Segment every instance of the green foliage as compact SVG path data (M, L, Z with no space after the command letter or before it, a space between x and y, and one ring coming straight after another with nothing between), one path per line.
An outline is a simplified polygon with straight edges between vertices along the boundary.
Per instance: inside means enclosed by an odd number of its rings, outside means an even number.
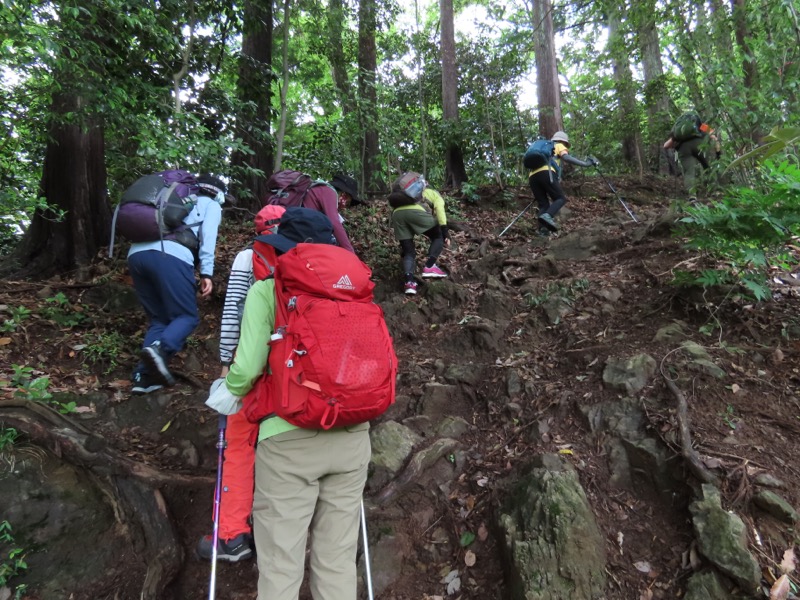
M54 405L57 410L63 414L74 412L77 406L74 401L66 403L53 400L53 397L49 390L50 384L50 380L48 376L33 376L37 373L32 367L12 364L12 373L10 380L12 387L16 388L14 392L14 397L27 400L43 402Z
M791 128L782 128L774 127L770 133L762 139L762 144L753 150L742 155L729 164L728 169L731 169L747 161L755 159L764 160L800 144L800 128L795 127Z
M32 311L21 305L10 309L11 315L11 319L6 319L0 327L0 332L15 332L19 326L20 327L23 321L29 318L32 313Z
M25 559L25 550L18 545L13 535L11 524L6 520L0 521L0 547L3 551L0 555L0 587L6 587L11 579L25 572L28 568ZM24 592L24 589L17 588L17 597L20 597L20 592Z
M679 235L688 238L687 246L706 253L719 264L716 268L703 270L693 275L683 274L674 282L678 284L690 282L709 287L740 283L749 295L760 301L771 297L767 282L768 267L789 269L795 261L787 246L791 237L800 234L800 168L794 163L786 161L779 164L766 162L763 167L763 175L769 186L766 193L746 186L730 190L722 200L708 205L693 205L686 208L688 215L680 220Z
M537 307L542 305L550 299L554 297L560 297L570 302L574 301L583 295L589 288L589 279L583 278L568 282L549 282L539 294L527 293L525 296L525 301L529 307Z
M470 531L465 531L461 536L459 543L462 548L466 548L474 542L476 538L476 534Z
M108 374L118 366L118 360L125 352L126 347L130 340L115 330L110 332L89 333L85 336L82 350L85 362L84 364L101 366L105 368L104 374Z
M5 426L0 424L0 456L4 455L12 450L19 437L19 432L14 428Z
M73 308L68 298L62 292L58 292L55 296L45 299L46 306L39 311L43 317L54 322L62 327L67 327L71 328L80 325L85 322L87 318L85 314L78 309Z

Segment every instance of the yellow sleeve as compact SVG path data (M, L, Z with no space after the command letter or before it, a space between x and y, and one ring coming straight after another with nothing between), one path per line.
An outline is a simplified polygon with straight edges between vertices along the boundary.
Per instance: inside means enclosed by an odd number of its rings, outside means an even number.
M426 188L423 192L423 198L433 206L434 214L439 225L447 225L447 220L445 210L445 202L441 195L435 190L431 188Z

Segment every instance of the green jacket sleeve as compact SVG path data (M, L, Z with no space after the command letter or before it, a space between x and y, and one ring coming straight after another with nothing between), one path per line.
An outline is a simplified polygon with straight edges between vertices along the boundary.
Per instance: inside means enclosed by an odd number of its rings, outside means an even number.
M266 368L270 350L269 343L275 321L275 303L274 280L270 279L256 282L248 292L246 297L239 342L230 370L226 378L226 386L231 393L237 396L245 396Z
M423 198L429 202L433 207L435 216L439 225L447 225L447 220L445 210L445 202L441 195L435 190L427 187L423 192Z

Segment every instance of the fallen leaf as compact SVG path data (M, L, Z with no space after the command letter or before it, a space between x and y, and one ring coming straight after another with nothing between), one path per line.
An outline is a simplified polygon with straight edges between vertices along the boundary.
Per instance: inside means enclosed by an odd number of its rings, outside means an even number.
M565 448L560 450L559 449L558 453L564 455L574 455L574 453L571 449Z
M790 582L788 577L785 573L774 583L770 591L769 600L786 600L790 590Z
M651 565L646 561L638 561L634 563L634 567L639 571L643 573L649 573L651 570Z
M464 561L466 565L466 566L471 567L475 565L476 561L476 557L475 553L471 551L467 551L465 554Z
M482 522L478 529L477 533L478 539L482 542L487 540L489 534L488 530Z
M161 428L160 433L164 433L171 425L172 424L172 420L170 420Z
M640 598L639 600L652 600L653 598L653 593L651 589L646 589L641 593Z
M780 565L780 569L783 574L787 575L791 573L795 570L796 566L796 560L793 549L791 548L784 552L782 561Z
M734 383L734 384L731 385L731 389L732 393L736 394L741 388L739 385Z
M94 408L89 406L76 406L73 410L73 412L78 413L91 413L95 412Z
M11 343L12 342L12 338L6 337L2 337L4 338L0 338L0 346L7 345Z

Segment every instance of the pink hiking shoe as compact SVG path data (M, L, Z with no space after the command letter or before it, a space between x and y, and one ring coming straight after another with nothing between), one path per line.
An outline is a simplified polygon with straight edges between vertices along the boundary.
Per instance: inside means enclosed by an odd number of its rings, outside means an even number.
M435 264L430 267L425 267L422 272L422 278L442 278L447 277L447 273L446 273Z

